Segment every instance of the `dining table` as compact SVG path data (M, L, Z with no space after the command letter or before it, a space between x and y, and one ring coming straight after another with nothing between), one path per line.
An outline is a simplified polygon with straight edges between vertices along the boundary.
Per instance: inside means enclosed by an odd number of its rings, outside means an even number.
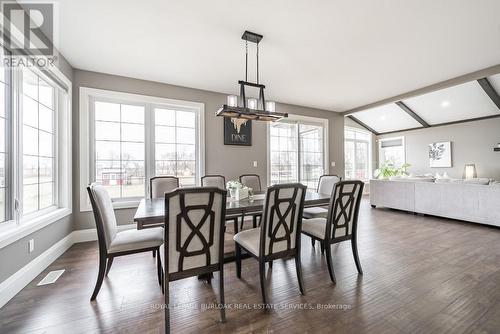
M134 221L137 225L137 229L143 229L164 226L165 222L165 198L145 198L141 200L134 217ZM228 197L226 203L226 217L231 217L240 216L243 221L245 215L260 213L263 211L265 200L265 193L259 192L250 197L242 199L236 199ZM325 206L329 204L330 199L330 195L308 190L306 193L304 205L306 207ZM229 252L224 254L224 259L226 263L234 260L234 252ZM235 228L235 233L237 233L237 224L234 224Z

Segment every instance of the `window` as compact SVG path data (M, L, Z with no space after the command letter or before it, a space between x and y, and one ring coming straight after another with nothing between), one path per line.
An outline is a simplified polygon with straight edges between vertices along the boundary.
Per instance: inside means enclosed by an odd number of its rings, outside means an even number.
M81 115L80 122L81 164L90 166L90 171L83 168L81 176L82 199L81 204L82 211L90 209L85 189L87 183L95 182L105 186L117 207L133 207L148 193L149 179L154 176L169 175L177 176L183 186L196 185L202 174L203 162L202 134L203 128L203 104L165 99L132 94L85 88L81 88Z
M4 244L18 239L71 213L71 97L71 83L57 69L43 70L33 67L26 68L20 67L2 68L0 70L0 222L4 222L0 228L0 242ZM1 57L6 57L10 53L4 50Z
M161 108L154 108L155 126L155 175L174 175L178 177L181 185L195 185L197 177L196 174L196 113L191 111L173 110Z
M145 143L144 106L105 102L97 100L94 103L94 124L95 182L102 184L107 190L112 198L144 197L145 181Z
M0 222L3 222L9 219L9 213L7 200L10 193L10 185L8 181L7 167L9 164L8 144L10 136L9 135L9 129L8 124L10 123L10 119L8 111L8 98L11 93L11 88L9 84L9 73L3 66L0 69ZM2 65L3 63L3 54L2 56Z
M269 179L271 184L294 182L300 182L312 188L316 188L320 176L325 174L327 158L325 152L327 152L325 139L327 131L327 120L305 117L291 116L287 119L269 125Z
M397 167L401 167L405 162L405 144L404 137L397 137L393 138L385 138L379 140L379 166L380 166L386 163L390 163Z
M56 204L55 190L56 176L54 172L56 159L55 148L55 141L56 133L54 124L55 118L55 88L30 70L26 69L23 71L22 90L23 94L22 105L23 123L22 130L23 152L22 158L23 162L23 215L28 214L48 208Z
M371 176L370 158L371 154L371 133L354 128L346 127L345 132L345 175L346 179L369 180Z

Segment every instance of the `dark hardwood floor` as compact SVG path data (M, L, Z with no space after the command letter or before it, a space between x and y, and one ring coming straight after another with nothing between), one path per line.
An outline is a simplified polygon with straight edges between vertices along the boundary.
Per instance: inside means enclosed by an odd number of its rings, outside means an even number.
M270 300L279 306L268 313L258 309L227 309L227 324L218 323L219 313L216 309L202 310L199 305L217 302L217 273L211 286L194 278L171 282L171 303L185 305L171 310L171 322L173 333L262 333L466 333L500 333L500 229L469 223L431 217L426 217L383 209L372 209L364 198L360 215L359 250L364 276L358 276L348 241L333 247L337 285L330 283L325 261L318 248L312 249L309 239L303 238L302 261L306 295L300 296L293 260L275 262L273 268L267 270ZM96 301L89 301L96 278L98 253L96 242L76 244L0 310L0 333L157 333L163 331L163 311L154 306L162 304L163 298L157 280L155 262L150 253L116 259ZM242 280L236 279L234 262L225 266L226 304L242 303L257 304L261 301L257 261L248 259L243 261ZM49 270L67 269L55 284L37 287L36 284ZM317 304L330 305L328 310L314 308ZM302 310L297 308L304 305L313 309Z

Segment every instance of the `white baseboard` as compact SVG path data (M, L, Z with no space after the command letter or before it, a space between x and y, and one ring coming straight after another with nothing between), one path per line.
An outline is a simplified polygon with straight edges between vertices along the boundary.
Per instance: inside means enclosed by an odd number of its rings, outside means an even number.
M2 307L52 263L69 249L73 244L77 243L97 240L97 234L96 229L87 229L74 231L66 236L15 273L4 281L0 283L0 308ZM119 231L136 228L136 224L130 224L126 225L119 225L118 228Z

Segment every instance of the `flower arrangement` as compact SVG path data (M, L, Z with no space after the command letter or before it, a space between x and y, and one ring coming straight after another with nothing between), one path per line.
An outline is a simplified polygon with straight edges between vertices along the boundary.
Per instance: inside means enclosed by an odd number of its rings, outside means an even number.
M238 189L243 188L243 186L240 182L233 180L231 180L226 183L226 188L229 189Z

